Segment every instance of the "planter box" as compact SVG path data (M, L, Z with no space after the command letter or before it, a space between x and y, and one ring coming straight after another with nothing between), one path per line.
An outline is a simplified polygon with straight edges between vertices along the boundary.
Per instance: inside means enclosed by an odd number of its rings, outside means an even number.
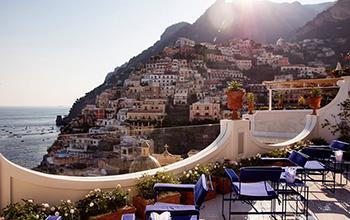
M110 213L105 214L97 216L89 217L89 220L121 220L122 215L125 214L131 213L135 213L136 210L135 207L131 207L129 206L122 209L117 210L116 212Z
M181 192L181 202L184 204L189 205L193 205L194 203L194 193L192 192ZM213 191L208 191L207 195L205 199L205 201L207 201L215 198L216 197L216 193L217 183L216 184L215 180L212 180L213 187Z
M134 196L133 199L133 205L135 206L136 210L136 214L139 218L144 219L145 219L145 210L147 205L150 205L154 203L154 201L153 199L147 200L140 196ZM176 204L180 204L181 193L173 192L172 193L168 193L163 195L158 196L158 201L160 202Z
M217 185L216 190L217 193L222 194L226 194L232 192L232 189L230 179L226 177L213 177L213 182L215 181Z

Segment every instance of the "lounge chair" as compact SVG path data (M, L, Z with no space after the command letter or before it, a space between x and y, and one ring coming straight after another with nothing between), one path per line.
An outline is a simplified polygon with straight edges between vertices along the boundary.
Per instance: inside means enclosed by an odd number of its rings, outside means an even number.
M283 171L281 167L244 167L240 169L240 176L237 175L234 170L225 168L225 173L230 179L231 183L232 191L229 198L225 198L225 195L223 195L223 203L227 201L229 202L229 219L231 219L231 215L247 215L251 214L260 215L272 215L270 216L280 215L283 219L285 216L284 202L281 203L282 207L281 211L276 211L271 205L271 211L260 211L254 206L253 201L279 201L279 184L281 175ZM250 205L253 208L255 212L232 211L232 203L236 201L240 201ZM222 209L222 215L225 220L226 218L223 204Z
M200 209L205 200L208 190L207 182L206 178L204 174L202 174L196 184L167 184L159 183L155 184L154 188L155 194L155 205L147 205L146 210L146 219L150 219L150 214L153 212L157 213L170 212L172 220L193 219L199 219ZM194 205L188 205L165 203L157 202L157 197L160 192L194 192Z

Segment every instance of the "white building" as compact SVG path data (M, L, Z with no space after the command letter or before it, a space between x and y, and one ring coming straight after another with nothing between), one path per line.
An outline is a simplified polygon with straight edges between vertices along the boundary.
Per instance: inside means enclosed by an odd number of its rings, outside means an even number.
M250 60L236 60L236 65L238 69L243 70L248 70L252 68L252 61Z
M175 93L174 95L173 104L176 105L185 105L187 104L188 94L189 92L187 88L177 88Z
M175 42L175 47L179 47L190 46L195 46L195 41L192 40L187 38L181 37Z

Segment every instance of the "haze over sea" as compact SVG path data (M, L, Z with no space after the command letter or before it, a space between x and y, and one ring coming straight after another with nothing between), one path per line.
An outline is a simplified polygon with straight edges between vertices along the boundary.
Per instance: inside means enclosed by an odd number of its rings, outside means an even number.
M68 114L69 108L65 107L0 107L0 153L4 155L8 159L15 163L28 168L32 168L38 166L46 153L48 147L50 147L55 140L59 133L59 128L55 126L56 115L64 115Z

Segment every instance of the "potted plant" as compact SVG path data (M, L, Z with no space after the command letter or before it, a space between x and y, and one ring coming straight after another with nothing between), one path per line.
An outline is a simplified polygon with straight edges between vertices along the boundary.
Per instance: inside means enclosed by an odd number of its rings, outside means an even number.
M283 91L278 91L277 93L277 97L278 101L277 106L279 109L283 109L284 108L284 104L285 92Z
M319 88L313 88L310 92L309 102L310 106L313 110L312 115L317 115L316 110L320 108L322 97L322 90Z
M298 99L298 103L299 107L304 108L305 108L306 102L305 98L302 96L301 95Z
M27 200L23 199L22 202L15 203L7 205L2 211L3 215L4 218L9 220L20 219L46 219L46 218L49 214L49 208L50 206L46 203L44 203L40 205L36 204L33 200L29 199Z
M132 200L134 205L136 209L136 213L139 218L144 219L145 217L145 210L147 205L154 203L154 192L153 188L156 183L172 183L176 184L180 181L172 175L168 173L162 172L157 172L154 176L149 176L145 175L138 180L136 184L136 188L138 195L134 196ZM171 193L164 193L158 196L158 201L176 204L180 204L180 200L181 196L180 193L173 192Z
M196 184L200 176L203 174L209 175L209 168L205 166L197 165L194 168L183 172L179 179L182 184ZM186 204L193 205L194 199L194 193L192 192L181 192L181 197L182 203ZM217 185L215 181L210 182L212 183L208 182L209 190L205 199L206 201L212 199L216 197L216 185Z
M233 120L237 120L241 118L240 117L238 111L238 110L242 108L242 104L243 100L244 92L242 85L236 81L233 81L229 83L227 90L227 104L229 109L232 109L232 118Z
M130 213L135 212L135 209L127 206L128 192L121 189L120 185L118 185L115 190L111 191L103 191L100 189L96 189L88 193L84 198L79 201L77 206L80 211L80 215L81 219L98 220L104 220L121 219L121 215L124 213Z
M255 105L255 97L253 93L247 93L246 98L247 98L248 110L248 114L253 114L253 112Z
M237 163L234 163L228 160L224 160L223 162L216 162L212 164L211 165L209 171L212 176L213 182L216 182L216 192L221 194L225 194L231 192L232 190L231 184L230 180L225 173L224 169L227 168L231 168L235 170L236 171L238 171L238 167Z

